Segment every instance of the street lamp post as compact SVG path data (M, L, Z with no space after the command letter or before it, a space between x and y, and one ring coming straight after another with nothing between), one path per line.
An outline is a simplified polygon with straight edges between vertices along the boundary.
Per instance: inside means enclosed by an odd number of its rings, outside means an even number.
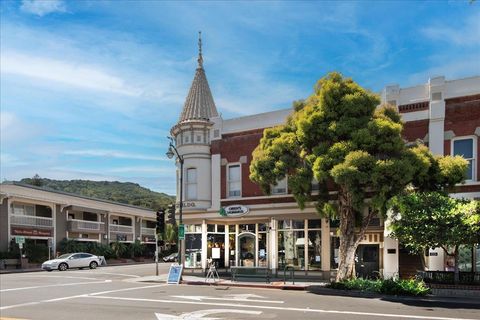
M169 147L169 148L166 154L169 159L171 159L176 155L180 164L180 176L179 180L180 186L179 209L179 228L182 223L183 223L182 219L183 199L183 169L184 159L178 152L178 151L174 145L173 138L171 137L166 137L170 140ZM178 259L179 265L182 265L182 242L179 238L178 241Z

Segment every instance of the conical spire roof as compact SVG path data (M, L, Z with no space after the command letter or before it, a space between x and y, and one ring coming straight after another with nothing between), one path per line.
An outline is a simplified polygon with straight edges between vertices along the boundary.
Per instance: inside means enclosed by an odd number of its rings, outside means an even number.
M181 114L179 123L190 120L208 120L213 117L217 117L218 113L209 87L204 68L203 70L202 44L200 36L199 39L199 49L198 66Z

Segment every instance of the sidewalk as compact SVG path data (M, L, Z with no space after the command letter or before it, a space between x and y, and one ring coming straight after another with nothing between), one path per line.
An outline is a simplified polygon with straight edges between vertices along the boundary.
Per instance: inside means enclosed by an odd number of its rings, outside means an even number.
M422 297L408 296L401 296L385 295L367 292L357 291L351 291L331 289L325 286L329 283L325 281L295 281L295 284L288 282L284 283L282 279L275 278L272 282L268 283L258 281L232 281L228 279L222 278L216 281L205 281L205 278L200 276L184 276L183 274L181 284L187 285L208 286L235 287L251 288L253 289L257 288L277 290L297 290L306 291L312 294L331 296L353 297L360 298L378 299L395 302L410 302L422 304L428 304L435 303L445 305L468 305L480 309L480 299L475 296L462 297L456 296L444 296L430 295ZM140 282L145 282L166 283L167 275L162 275L158 276L151 276L134 279L131 281Z

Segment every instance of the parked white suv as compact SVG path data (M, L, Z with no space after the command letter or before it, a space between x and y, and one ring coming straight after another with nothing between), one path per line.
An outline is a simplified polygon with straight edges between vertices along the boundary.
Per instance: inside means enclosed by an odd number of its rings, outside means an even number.
M60 271L65 271L72 268L87 268L94 269L101 264L101 257L86 253L71 253L67 254L64 254L55 259L46 261L42 265L42 269L49 271L57 269Z

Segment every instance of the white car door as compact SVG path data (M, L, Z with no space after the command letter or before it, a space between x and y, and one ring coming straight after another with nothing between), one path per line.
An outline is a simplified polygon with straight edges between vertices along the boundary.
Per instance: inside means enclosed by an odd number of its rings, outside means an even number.
M89 254L81 254L81 267L89 267L91 261L93 261L93 255Z
M69 268L76 268L81 267L81 254L75 254L71 256L68 261Z

